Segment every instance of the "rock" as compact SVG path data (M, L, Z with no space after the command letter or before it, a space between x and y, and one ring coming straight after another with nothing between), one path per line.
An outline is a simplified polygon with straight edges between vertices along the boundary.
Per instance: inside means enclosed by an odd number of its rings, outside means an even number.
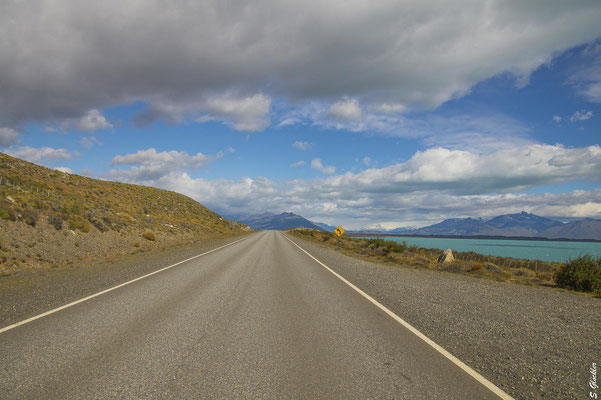
M15 200L10 196L6 196L6 200L9 202L14 204L15 202Z
M453 263L455 260L451 249L446 249L439 257L437 261L437 263Z

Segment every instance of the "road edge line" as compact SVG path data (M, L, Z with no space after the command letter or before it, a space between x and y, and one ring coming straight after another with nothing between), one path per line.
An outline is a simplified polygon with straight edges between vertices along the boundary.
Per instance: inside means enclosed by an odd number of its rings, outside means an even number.
M285 238L292 243L319 264L357 292L395 320L433 348L476 380L502 399L505 400L514 400L514 399L483 376L464 363L456 357L422 333L417 329L366 293L326 265L305 250L291 239L284 235Z
M238 240L197 255L160 269L123 283L88 296L53 309L13 324L0 329L0 334L49 315L73 306L112 291L135 282L159 273L184 263L224 248L249 238L245 237Z

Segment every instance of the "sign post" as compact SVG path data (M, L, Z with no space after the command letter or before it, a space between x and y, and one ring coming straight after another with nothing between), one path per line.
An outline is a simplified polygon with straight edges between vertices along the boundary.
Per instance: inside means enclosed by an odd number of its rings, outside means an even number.
M338 226L334 231L334 232L337 236L337 247L339 250L340 246L340 237L344 234L345 230L340 226Z

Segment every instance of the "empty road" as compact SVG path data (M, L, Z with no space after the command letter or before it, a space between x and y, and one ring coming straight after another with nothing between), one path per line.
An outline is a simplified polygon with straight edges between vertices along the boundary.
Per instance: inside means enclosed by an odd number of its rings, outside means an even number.
M179 399L243 398L300 399L499 399L498 395L338 277L299 248L282 232L267 231L252 235L232 244L92 298L0 333L0 399L166 398Z

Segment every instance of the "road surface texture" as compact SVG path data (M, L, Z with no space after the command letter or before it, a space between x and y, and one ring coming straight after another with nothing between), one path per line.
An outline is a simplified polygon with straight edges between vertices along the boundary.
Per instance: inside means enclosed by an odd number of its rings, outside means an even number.
M0 333L0 399L166 398L181 399L214 398L248 398L349 399L353 398L414 399L494 399L499 397L481 383L298 248L281 233L269 231L249 236L215 251Z

